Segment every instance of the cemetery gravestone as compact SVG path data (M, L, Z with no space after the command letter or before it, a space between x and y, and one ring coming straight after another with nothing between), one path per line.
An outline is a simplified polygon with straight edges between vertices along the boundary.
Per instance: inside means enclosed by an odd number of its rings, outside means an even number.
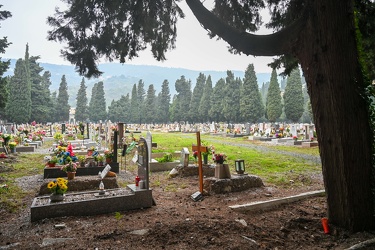
M144 189L149 189L149 159L147 143L145 139L141 137L138 143L138 158L137 162L138 168L138 175L140 179L144 181Z
M189 161L189 152L188 147L187 149L186 147L181 150L180 164L184 167L188 167Z
M152 136L150 131L148 131L146 135L146 140L147 144L148 154L150 157L148 157L150 162L151 162L152 148Z

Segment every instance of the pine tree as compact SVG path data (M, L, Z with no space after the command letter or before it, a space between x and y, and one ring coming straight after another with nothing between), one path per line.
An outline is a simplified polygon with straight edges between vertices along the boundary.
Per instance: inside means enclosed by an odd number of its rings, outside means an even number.
M300 119L303 113L304 109L304 101L302 89L302 84L301 80L300 71L297 67L291 73L287 80L287 82L283 98L284 100L284 107L286 118L290 120L295 123Z
M253 123L257 122L264 114L264 108L262 100L257 81L256 73L255 73L253 64L250 64L247 68L245 72L244 82L242 86L240 102L240 111L243 121L249 121Z
M88 110L88 100L86 92L86 87L84 78L82 78L82 79L79 90L78 91L76 99L76 108L75 117L76 121L78 121L85 122L88 118L89 117Z
M276 70L273 70L271 75L270 84L268 90L266 104L266 112L267 118L270 122L274 122L281 116L282 112L282 106L281 93L278 82Z
M69 98L67 82L66 81L65 75L63 75L59 86L59 90L57 98L56 116L58 122L65 122L69 120L69 116L70 106L68 103Z

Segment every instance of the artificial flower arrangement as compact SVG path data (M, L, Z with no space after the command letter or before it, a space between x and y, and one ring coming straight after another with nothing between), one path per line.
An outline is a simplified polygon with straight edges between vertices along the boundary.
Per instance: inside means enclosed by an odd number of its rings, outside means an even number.
M113 151L105 150L104 152L105 158L109 159L107 158L113 158L114 154L114 152Z
M67 187L68 180L67 180L63 178L57 178L56 180L49 182L47 187L48 187L52 194L65 194L68 189L68 185Z
M63 135L61 133L57 132L56 132L53 137L55 140L62 140L63 139Z
M198 151L194 151L193 154L193 156L196 160L198 156Z
M223 164L227 157L224 153L219 153L221 154L214 154L213 157L213 161L218 164Z
M66 172L76 172L77 168L76 163L72 162L69 162L69 163L65 165L60 169Z
M293 136L293 140L297 141L298 137L297 136Z
M15 148L17 144L17 143L13 141L14 142L11 142L8 144L11 149Z

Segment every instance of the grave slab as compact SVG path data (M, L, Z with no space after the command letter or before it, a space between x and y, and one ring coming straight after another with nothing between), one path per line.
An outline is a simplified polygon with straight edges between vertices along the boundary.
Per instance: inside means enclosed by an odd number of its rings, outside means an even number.
M240 175L232 174L230 179L228 179L206 178L204 181L204 188L208 193L221 194L223 193L238 192L250 189L251 188L261 187L264 186L264 185L260 177L253 175Z
M104 170L105 166L98 166L96 167L78 167L76 172L76 176L83 176L94 175L92 176L98 175L99 170L100 172ZM67 174L58 167L45 167L44 170L44 178L52 178L63 177L67 177ZM109 163L112 172L119 173L119 163L117 163L111 162L113 163Z
M49 196L43 196L34 198L31 207L31 220L32 222L47 218L52 218L66 216L89 216L137 209L144 208L148 208L153 205L152 190L148 189L143 190L139 190L133 185L128 185L128 188L118 189L112 189L106 190L106 195L99 195L98 191L70 193L65 194L64 200L60 202L51 202Z
M304 142L300 145L304 148L314 147L318 146L318 142L316 141L312 141L314 142Z

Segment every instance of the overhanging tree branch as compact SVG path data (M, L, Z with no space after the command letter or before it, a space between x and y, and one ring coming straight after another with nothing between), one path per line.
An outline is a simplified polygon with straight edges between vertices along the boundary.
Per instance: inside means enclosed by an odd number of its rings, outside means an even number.
M289 26L275 33L267 35L256 35L245 32L242 32L230 26L204 7L202 3L198 0L186 0L189 7L198 20L203 26L206 29L217 35L229 43L235 49L247 55L262 56L272 56L286 54L292 54L292 48L296 45L296 40L290 39L293 37L298 37L298 35L305 25L306 16L303 15Z

